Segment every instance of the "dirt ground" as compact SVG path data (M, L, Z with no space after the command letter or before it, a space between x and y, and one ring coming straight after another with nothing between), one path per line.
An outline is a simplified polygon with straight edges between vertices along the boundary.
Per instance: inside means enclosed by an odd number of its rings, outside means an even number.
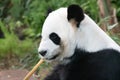
M29 71L25 70L3 70L1 71L0 72L0 80L23 80L25 76ZM32 80L39 80L33 76L29 79Z
M0 60L0 80L23 80L26 75L31 69L29 68L22 68L23 64L19 63L19 59L18 61L16 57L14 58L9 58L11 59L7 58ZM52 68L52 65L55 65L57 63L54 63L48 66L48 64L44 64L44 63L39 67L41 68L37 70L31 78L30 80L42 80L48 75L46 74L50 74L49 73Z
M23 69L20 68L21 64L19 62L16 58L8 59L5 58L5 59L0 60L0 80L23 80L26 75L30 70L31 69L25 69L21 68ZM43 80L45 76L49 73L50 68L46 67L43 67L43 68L38 71L37 73L37 71L32 75L34 76L31 76L30 80Z
M18 60L16 58L11 58L9 59L9 58L4 58L0 60L0 80L23 80L24 77L25 77L26 74L29 72L27 69L19 69L19 68L21 64L19 64ZM38 79L36 79L32 76L32 78L30 80L38 80ZM19 67L18 67L19 66ZM18 67L18 68L17 67Z

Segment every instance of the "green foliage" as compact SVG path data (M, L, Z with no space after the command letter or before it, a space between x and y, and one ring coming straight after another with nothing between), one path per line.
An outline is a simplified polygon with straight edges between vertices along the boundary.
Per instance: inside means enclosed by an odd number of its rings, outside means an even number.
M120 45L120 39L118 35L111 35L113 34L110 35L113 40L117 42L116 43Z
M0 26L3 32L4 32L5 38L1 39L0 40L0 57L3 57L10 54L15 54L19 56L22 56L26 54L26 52L31 52L31 48L32 50L34 46L32 46L33 44L32 40L28 39L24 40L25 41L20 41L16 35L14 34L12 30L8 30L4 24L0 21Z
M4 21L8 23L11 22L11 17L12 19L12 20L19 21L23 24L25 24L29 27L28 32L26 29L28 36L35 37L39 36L40 34L43 23L47 15L47 10L50 9L54 10L59 8L62 7L67 7L69 5L73 4L77 4L81 6L85 11L87 13L95 20L98 21L98 7L96 7L97 5L97 1L95 0L90 1L88 0L81 1L79 0L60 0L62 1L56 0L33 0L35 1L29 0L4 0L0 6L1 8L1 15L5 15L3 13L7 12L6 13L7 16L4 18L3 16ZM3 4L5 5L2 5ZM10 6L11 5L13 6ZM95 14L97 15L94 15Z
M30 28L31 26L31 28L35 34L34 35L34 36L39 34L41 31L41 27L44 21L46 14L45 15L45 10L46 6L43 5L45 5L44 1L35 0L31 2L27 7L28 7L23 16L24 21Z
M24 10L24 8L22 4L21 0L11 0L11 2L13 5L13 7L8 11L12 14L10 15L17 19L18 18L20 18L22 14L22 13Z
M37 53L36 55L37 51L36 49L38 48L36 48L34 49L33 50L31 53L27 53L20 61L21 64L23 64L22 68L27 68L31 69L35 66L34 65L38 64L37 63L40 59L38 55Z
M120 0L111 0L112 4L113 4L117 11L117 18L120 23Z
M75 4L77 4L81 6L85 11L86 12L95 20L97 21L98 19L98 12L97 1L95 0L90 1L88 0L81 1L79 0L68 0L70 1L66 0L60 0L62 1L58 0L40 0L42 1L38 0L36 0L32 1L29 5L29 7L28 11L25 12L24 18L27 19L27 20L30 24L32 27L33 28L35 28L35 31L33 32L38 33L41 31L41 28L43 24L45 18L47 14L47 10L50 9L55 10L61 7L68 7L68 5ZM95 14L97 15L94 15Z

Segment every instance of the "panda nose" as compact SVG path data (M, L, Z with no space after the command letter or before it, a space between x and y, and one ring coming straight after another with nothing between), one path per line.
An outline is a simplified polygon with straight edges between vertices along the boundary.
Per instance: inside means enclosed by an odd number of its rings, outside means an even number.
M41 51L38 53L41 54L43 56L48 52L45 50Z

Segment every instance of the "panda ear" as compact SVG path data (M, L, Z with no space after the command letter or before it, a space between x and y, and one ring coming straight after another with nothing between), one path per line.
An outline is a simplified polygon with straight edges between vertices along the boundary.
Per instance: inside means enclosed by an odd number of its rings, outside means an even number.
M80 23L84 18L84 13L82 9L82 8L77 5L70 5L67 10L68 15L67 16L68 21L71 22L72 19L72 24L75 24L78 28Z
M46 15L47 13L46 18L49 14L50 13L54 10L52 8L48 8L47 12Z

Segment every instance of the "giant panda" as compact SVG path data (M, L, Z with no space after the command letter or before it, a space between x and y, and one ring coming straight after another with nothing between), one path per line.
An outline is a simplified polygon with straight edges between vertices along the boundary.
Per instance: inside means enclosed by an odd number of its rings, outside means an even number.
M43 58L47 61L51 62L52 61L56 61L59 63L53 69L53 71L43 80L120 80L120 47L101 29L100 28L88 15L84 13L82 9L78 5L72 4L74 5L71 5L66 8L60 8L56 10L51 12L46 19L43 25L41 36L42 36L41 42L39 46L38 51L41 57L42 58Z

